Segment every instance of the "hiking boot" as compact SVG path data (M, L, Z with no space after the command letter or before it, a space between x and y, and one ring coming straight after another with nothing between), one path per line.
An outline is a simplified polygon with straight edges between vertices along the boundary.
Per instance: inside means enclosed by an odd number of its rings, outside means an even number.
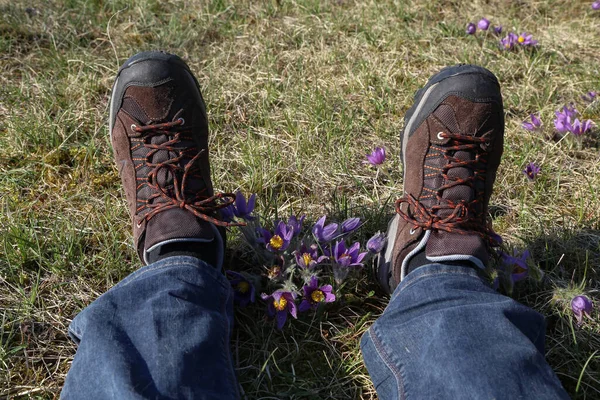
M396 201L396 214L389 224L387 234L387 247L381 252L376 264L376 275L385 292L392 293L400 281L415 268L434 262L464 265L484 269L488 263L490 246L494 244L491 225L487 220L489 199L503 150L504 120L502 98L498 81L491 72L481 67L469 65L459 65L444 69L432 77L424 87L416 93L414 105L407 112L401 140L402 147L401 158L404 168L404 196Z
M208 151L208 124L204 102L195 78L184 61L175 55L151 51L137 54L126 61L119 71L113 87L110 108L109 131L115 157L132 219L134 243L139 256L145 265L153 262L174 250L176 255L200 255L203 260L218 268L222 265L225 237L224 230L216 228L231 225L217 219L219 209L234 202L234 194L214 194L210 174Z

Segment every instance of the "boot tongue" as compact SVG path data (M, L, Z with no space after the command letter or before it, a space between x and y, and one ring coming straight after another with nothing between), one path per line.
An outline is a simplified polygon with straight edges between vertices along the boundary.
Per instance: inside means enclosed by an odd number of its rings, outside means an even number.
M466 260L470 261L483 268L489 257L486 246L482 238L477 234L463 234L441 231L433 231L426 245L426 253L428 260L436 262ZM444 126L447 133L465 135L476 135L477 129L471 126L459 126L453 107L442 103L433 114L437 124ZM457 204L461 202L470 203L475 199L475 190L466 184L458 184L443 191L442 198L452 203ZM473 176L473 169L465 167L454 167L447 171L447 176L452 179L466 179ZM476 158L474 152L460 150L449 154L457 160L451 162L470 161ZM452 214L453 209L442 209L436 213L439 218L446 218ZM455 181L445 180L440 175L438 179L444 186ZM441 205L449 204L442 200ZM469 217L473 217L471 211Z

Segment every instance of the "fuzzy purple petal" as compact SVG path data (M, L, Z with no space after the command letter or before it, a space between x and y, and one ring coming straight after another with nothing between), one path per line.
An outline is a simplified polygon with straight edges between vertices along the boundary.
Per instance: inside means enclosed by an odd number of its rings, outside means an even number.
M282 330L283 326L284 326L287 319L287 311L283 310L284 311L277 311L276 316L277 324L277 328L280 330Z
M483 18L478 22L478 25L477 25L480 30L484 30L484 31L488 30L490 23L489 19Z
M256 194L252 194L248 200L246 208L246 213L249 214L253 212L255 207L256 199Z
M315 289L314 287L309 285L304 285L302 289L303 289L303 293L304 297L305 297L309 298L312 293Z
M294 301L292 300L293 301L288 301L287 308L288 309L290 314L296 319L297 319L297 307Z
M318 257L317 262L318 263L320 263L324 261L329 260L330 256L323 255L323 256Z
M323 293L331 293L333 289L333 287L331 285L327 284L328 285L324 285L319 288Z
M348 254L354 259L358 254L359 248L360 250L360 244L359 242L355 242L350 246L346 252Z
M274 294L271 295L273 299L273 302L279 302L282 296L285 292L280 291L282 290L278 290L272 293Z
M520 273L515 273L511 274L511 278L513 282L514 283L518 282L528 277L528 271L525 271Z
M522 123L522 128L526 129L528 131L534 131L536 127L531 123L526 121Z
M346 252L345 242L342 240L335 243L333 255L336 261Z
M470 35L473 35L476 31L476 25L473 23L468 23L466 29L466 33Z
M237 211L236 216L240 217L247 214L247 205L246 200L244 196L240 190L236 194L235 204Z
M304 312L308 311L311 307L311 304L307 299L303 299L305 300L302 300L298 308L299 313L300 312Z
M341 227L341 229L343 233L347 233L356 230L360 225L360 218L354 217L353 218L349 218L342 222Z
M364 252L359 254L354 262L354 264L361 264L362 262L362 261L368 253L366 252Z
M320 240L322 236L322 233L324 225L326 218L326 216L322 216L314 225L312 229L312 232L315 237Z
M329 241L333 239L338 229L338 224L336 223L332 223L326 226L325 226L322 232L322 241Z
M369 239L366 246L369 251L375 254L381 252L385 246L386 244L387 239L385 235L386 234L378 233Z
M324 302L326 303L330 303L335 301L336 300L336 296L332 293L330 292L326 292L323 290L324 295L325 297Z

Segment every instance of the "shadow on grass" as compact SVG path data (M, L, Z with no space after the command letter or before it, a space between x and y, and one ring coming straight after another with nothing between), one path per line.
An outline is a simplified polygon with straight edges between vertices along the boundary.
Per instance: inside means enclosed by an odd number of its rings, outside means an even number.
M598 294L600 290L600 231L596 225L590 223L589 227L551 231L539 236L524 240L535 261L545 274L540 282L529 281L517 287L514 294L515 299L535 309L544 315L547 321L546 340L546 357L567 391L574 398L600 398L600 355L594 352L600 348L600 322L597 317L597 311L592 312L592 319L586 319L583 325L578 327L570 307L571 298L584 293L591 298L597 308L600 304Z
M231 344L234 360L243 394L251 398L306 399L370 399L376 396L363 363L359 347L360 337L382 311L385 305L384 301L371 297L367 291L371 287L362 280L354 281L357 291L351 295L347 294L335 304L313 313L299 313L297 320L288 321L282 331L277 330L274 321L265 317L264 304L259 303L245 309L236 311L236 325L234 329Z

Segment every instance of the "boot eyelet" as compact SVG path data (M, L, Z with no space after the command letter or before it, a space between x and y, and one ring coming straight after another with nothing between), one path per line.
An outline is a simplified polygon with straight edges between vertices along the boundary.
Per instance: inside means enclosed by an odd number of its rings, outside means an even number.
M185 123L185 122L184 118L180 118L182 117L178 118L178 121L180 121L180 125L184 125Z
M409 232L410 235L414 235L416 233L416 229L415 228L411 228Z
M441 131L437 133L437 137L439 140L443 140L446 139L442 136L444 133L445 132L441 132Z
M137 127L135 124L131 124L130 129L135 132L138 132L136 131Z

